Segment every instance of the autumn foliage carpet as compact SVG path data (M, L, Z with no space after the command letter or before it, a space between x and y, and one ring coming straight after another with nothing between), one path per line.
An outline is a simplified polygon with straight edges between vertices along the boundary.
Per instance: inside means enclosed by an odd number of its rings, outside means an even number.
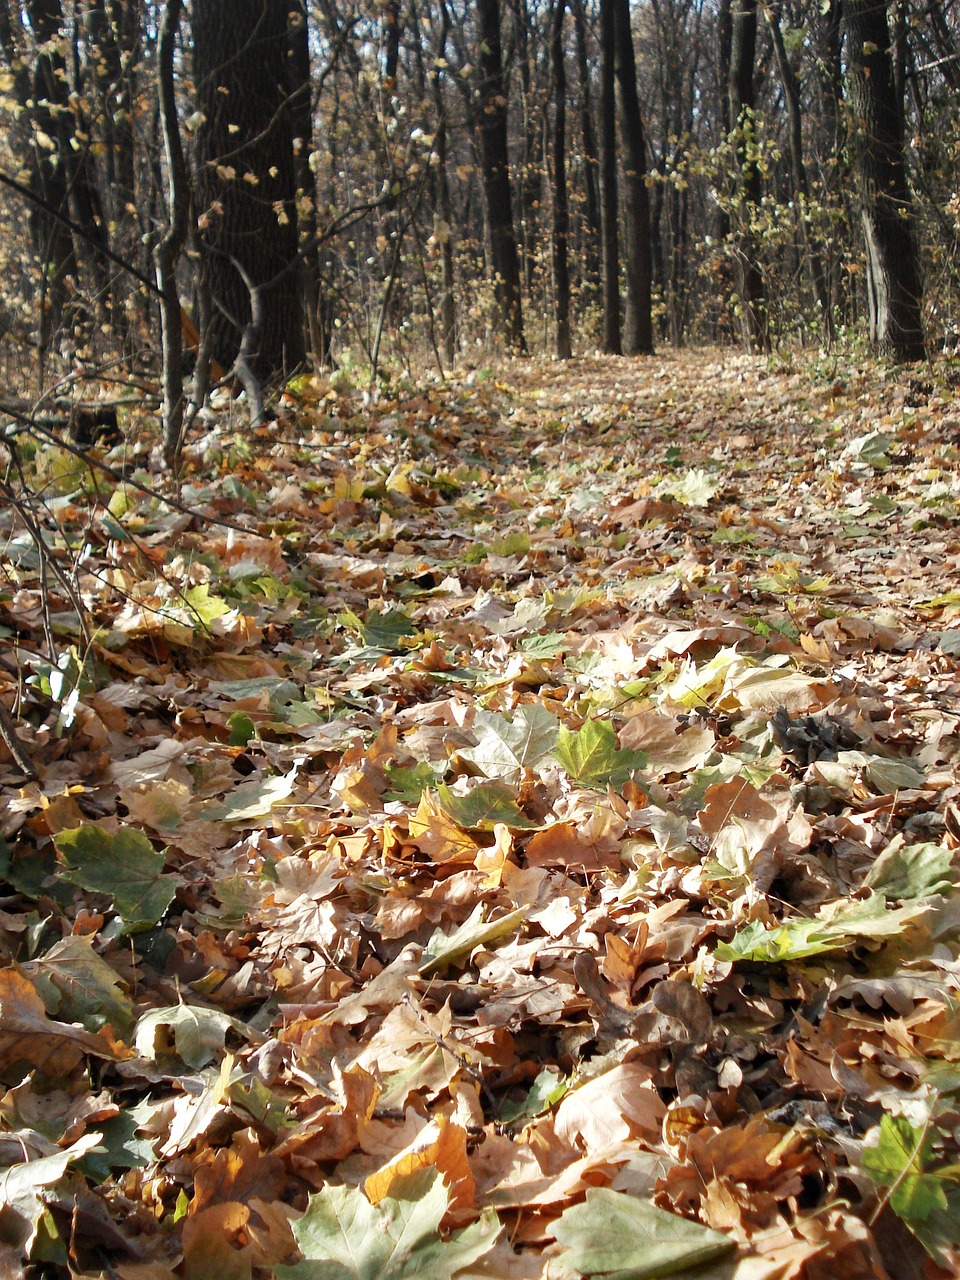
M300 382L267 427L250 434L238 406L223 403L188 447L180 489L150 473L134 408L105 473L60 450L18 445L32 530L14 508L0 514L0 694L38 776L29 780L1 746L0 986L0 1275L300 1280L699 1275L729 1280L952 1277L960 1265L960 895L960 677L960 368L948 361L901 371L845 359L766 362L703 351L642 361L519 362L370 398L341 378Z

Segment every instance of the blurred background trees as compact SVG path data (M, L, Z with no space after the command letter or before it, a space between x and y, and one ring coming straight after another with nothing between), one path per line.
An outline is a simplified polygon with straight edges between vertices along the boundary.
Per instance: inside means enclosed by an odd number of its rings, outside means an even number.
M0 311L6 360L35 389L77 367L158 375L162 349L155 251L172 227L169 129L176 129L182 152L181 241L167 243L181 316L181 343L201 346L213 371L265 382L332 362L446 367L483 352L646 352L663 343L734 342L761 353L780 342L825 343L857 337L892 358L914 359L952 333L960 304L960 94L959 0L515 0L191 0L178 15L172 57L172 112L164 110L158 45L169 7L146 0L0 0L2 279Z

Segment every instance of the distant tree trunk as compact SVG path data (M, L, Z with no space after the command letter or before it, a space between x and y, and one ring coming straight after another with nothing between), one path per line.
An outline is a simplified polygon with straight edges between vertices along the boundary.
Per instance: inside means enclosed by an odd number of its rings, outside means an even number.
M300 364L304 356L300 291L287 276L279 288L270 283L297 258L296 178L294 165L292 120L286 93L287 0L193 0L194 70L198 107L204 118L197 132L197 206L209 257L209 275L214 303L213 351L220 364L230 367L240 353L244 334L252 323L261 330L246 342L251 370L259 380L276 376ZM251 304L252 291L257 291L257 312L263 311L260 326Z
M456 357L456 319L454 285L453 218L447 163L447 119L443 96L441 66L445 64L450 25L450 17L446 0L440 0L441 22L436 55L436 64L431 82L436 119L434 145L437 161L434 171L435 201L440 216L437 228L441 258L441 295L440 306L441 328L441 346L447 366L452 366Z
M646 147L637 89L637 77L631 25L629 0L614 0L614 19L616 52L615 71L619 94L625 187L624 257L626 270L626 294L623 336L624 352L629 355L651 354L653 350L651 303L652 267L649 196L646 184Z
M785 47L778 12L765 6L764 13L771 35L777 67L788 118L790 160L799 219L799 237L809 266L814 295L819 308L823 333L829 344L834 337L834 327L822 256L816 245L810 242L807 220L809 201L809 186L803 152L802 115L797 78L790 64Z
M316 181L310 166L310 156L313 150L312 135L311 63L309 41L309 10L305 0L290 0L290 19L287 54L287 83L293 140L298 236L303 256L301 271L302 304L307 341L317 367L327 366L331 362L330 333L325 332L320 320L320 268L316 206Z
M599 163L593 120L591 82L587 51L586 27L582 0L569 0L574 22L576 57L578 70L580 127L584 167L586 230L584 241L584 276L595 287L600 277L600 264L597 235L600 226Z
M554 118L553 143L553 259L556 314L556 354L559 359L569 359L572 355L570 333L570 284L568 262L569 221L566 170L566 79L564 61L563 30L566 0L555 0L551 21L551 63L553 74Z
M601 169L600 175L603 297L603 351L607 354L622 354L620 316L617 166L615 85L616 39L614 0L600 0L601 78L600 117Z
M28 98L24 104L26 115L35 127L30 165L32 187L54 210L68 217L84 231L85 238L78 237L40 210L31 210L31 228L36 252L53 267L49 319L57 325L69 298L71 314L62 316L67 321L84 319L88 310L76 292L81 268L92 293L93 313L105 314L109 276L106 260L96 249L107 244L105 222L92 168L88 140L79 102L71 90L64 53L65 23L60 0L29 0L23 7L37 46ZM41 324L42 345L46 345L49 329L46 315Z
M526 353L522 313L520 274L513 220L507 145L507 102L502 70L499 0L477 0L476 10L478 27L480 87L481 102L478 120L488 262L504 337L513 350L519 353Z
M88 43L86 88L95 113L93 132L104 151L102 197L106 218L112 229L113 249L136 263L143 252L143 235L148 221L137 207L135 138L134 127L135 68L140 60L140 0L91 0L83 13L84 32ZM127 326L123 302L130 296L130 281L114 278L112 291L113 321L121 331Z
M531 74L530 38L531 20L526 0L509 0L513 12L516 47L516 62L518 66L521 91L521 110L523 129L523 152L519 184L520 206L519 214L520 240L519 248L521 257L523 279L528 292L532 287L537 260L538 218L537 212L541 197L542 167L537 153L539 128L543 113L537 109Z
M732 34L731 0L719 0L717 15L717 92L721 129L721 139L725 142L729 137L733 124L730 117L730 93ZM731 225L728 211L721 204L716 211L716 238L722 245L730 234Z
M381 0L384 53L384 73L382 87L385 94L392 95L396 93L401 34L402 30L400 8L400 0Z
M848 37L848 70L854 115L853 137L866 251L870 341L879 353L906 362L925 358L922 318L922 284L913 233L913 204L906 180L901 105L896 100L888 23L885 4L880 0L844 0L844 16Z
M757 245L750 225L761 198L761 172L752 152L756 139L754 69L757 28L757 0L733 0L731 8L731 50L729 92L729 117L735 136L740 222L735 249L735 281L741 309L741 329L745 345L749 351L769 351L770 337L763 277L757 261Z
M159 28L157 59L158 108L163 143L167 183L167 228L155 247L154 255L157 285L161 296L163 453L167 465L176 470L179 461L184 413L181 313L176 277L177 263L188 233L189 211L189 186L176 109L174 82L174 47L182 9L182 0L167 0Z

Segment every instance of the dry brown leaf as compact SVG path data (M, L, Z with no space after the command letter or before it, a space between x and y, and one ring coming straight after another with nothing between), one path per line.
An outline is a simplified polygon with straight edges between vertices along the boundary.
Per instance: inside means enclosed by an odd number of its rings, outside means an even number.
M80 1028L48 1018L43 1003L31 982L16 970L8 968L0 971L0 1066L5 1070L19 1064L52 1078L68 1077L87 1055L112 1060L116 1055L109 1042L99 1035L94 1035Z

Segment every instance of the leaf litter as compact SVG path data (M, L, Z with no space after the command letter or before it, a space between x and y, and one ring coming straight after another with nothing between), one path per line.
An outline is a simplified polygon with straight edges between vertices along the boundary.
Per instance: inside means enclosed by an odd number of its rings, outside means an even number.
M960 376L948 360L916 373L800 357L771 364L703 351L643 361L520 362L366 397L315 379L283 398L268 428L239 434L226 409L188 451L179 505L48 462L40 512L50 547L78 589L48 578L13 510L3 514L0 693L39 776L27 781L4 747L0 967L0 1269L5 1274L196 1278L498 1277L937 1277L960 1268L960 902L958 882ZM108 461L155 486L128 443Z

